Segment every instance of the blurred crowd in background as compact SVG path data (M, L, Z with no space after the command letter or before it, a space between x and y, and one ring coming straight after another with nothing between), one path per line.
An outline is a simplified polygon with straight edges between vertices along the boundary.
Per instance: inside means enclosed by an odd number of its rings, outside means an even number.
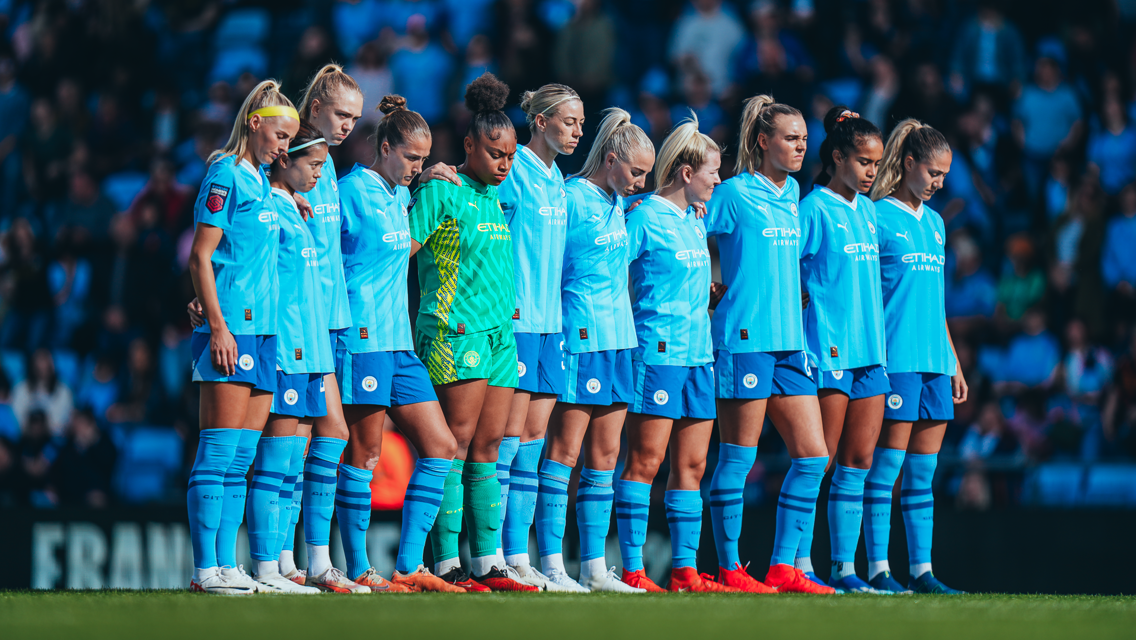
M521 130L520 92L554 81L571 85L583 98L589 122L580 152L559 161L566 174L581 165L603 107L625 107L657 143L689 112L697 114L702 130L727 147L722 173L732 170L741 101L760 92L802 109L810 128L808 161L797 177L806 193L818 168L823 113L843 103L888 131L902 118L915 117L945 132L955 152L945 189L929 204L943 215L948 229L947 312L971 396L950 425L936 486L942 500L977 509L1023 504L1136 505L1136 59L1136 0L1029 1L865 0L285 0L0 0L0 506L88 506L184 502L185 473L196 445L197 395L189 376L187 302L194 295L186 267L194 201L209 153L226 139L240 101L259 80L275 76L294 100L322 64L339 60L365 91L364 120L349 141L332 153L341 172L374 156L368 137L381 96L397 91L432 125L434 161L459 162L468 114L460 102L465 84L488 69L514 90L511 112ZM775 495L788 458L773 429L767 429L746 498L757 505Z

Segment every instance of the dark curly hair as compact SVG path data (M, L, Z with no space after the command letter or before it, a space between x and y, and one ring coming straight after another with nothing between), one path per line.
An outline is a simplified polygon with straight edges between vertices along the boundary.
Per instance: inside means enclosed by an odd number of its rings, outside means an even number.
M826 136L820 148L820 155L822 162L822 170L815 180L816 184L827 185L835 174L835 162L832 157L832 152L837 149L847 158L867 139L873 137L883 141L882 133L878 127L869 120L851 114L850 108L844 105L838 105L831 108L826 114L823 122Z
M467 86L465 97L465 105L473 114L466 135L475 139L482 137L492 140L498 140L501 129L513 129L513 124L502 110L506 105L510 91L509 86L487 71Z

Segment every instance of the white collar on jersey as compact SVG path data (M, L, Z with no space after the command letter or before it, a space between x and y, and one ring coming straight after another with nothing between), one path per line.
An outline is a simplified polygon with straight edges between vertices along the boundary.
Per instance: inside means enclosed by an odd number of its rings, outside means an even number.
M649 198L663 203L668 207L681 219L685 219L687 212L681 209L671 201L656 194L652 194Z
M888 196L886 200L913 216L920 222L924 211L924 209L922 202L917 210L912 208L905 203L892 196Z
M817 188L823 193L827 194L836 200L855 211L857 208L859 194L850 202L840 195L825 186L818 186Z
M280 188L276 187L272 187L271 191L274 195L278 195L288 202L297 213L299 213L299 210L296 204L294 196L290 194L286 191Z
M784 187L778 187L773 181L763 174L759 172L752 173L758 180L764 184L779 197L782 196L789 185L788 180L794 179L788 176Z
M530 161L541 168L549 179L553 178L553 168L546 164L532 151L526 146L521 145L519 148L521 155L529 157Z
M260 170L244 159L240 160L240 164L243 168L247 170L257 179L258 183L263 183L263 179Z
M383 177L376 172L369 168L364 168L364 172L371 177L383 188L384 192L393 197L395 194L394 188L389 185Z
M616 195L614 193L609 195L589 179L581 177L578 179L587 185L603 198L610 204L615 204Z

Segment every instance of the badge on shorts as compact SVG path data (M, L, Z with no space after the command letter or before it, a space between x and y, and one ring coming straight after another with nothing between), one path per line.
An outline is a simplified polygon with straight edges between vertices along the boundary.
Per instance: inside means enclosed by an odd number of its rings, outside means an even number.
M587 328L580 328L579 331L579 336L580 340L588 340L588 335Z
M359 332L360 339L368 339L368 331L366 327L360 327Z
M842 370L836 370L832 372L832 373L833 378L838 381L842 379L844 375L844 371Z
M211 185L206 202L206 208L211 213L219 213L224 207L230 192L230 188L219 185Z
M255 367L255 362L252 356L248 354L244 354L239 357L238 363L241 368L245 370L251 370Z
M361 385L364 390L368 392L372 392L376 390L377 386L377 381L375 377L371 376L367 376L361 381Z
M527 367L522 361L518 360L518 377L524 377L527 372Z
M751 389L755 388L758 382L758 377L752 373L747 373L743 378L743 385L747 388Z
M284 394L284 399L287 405L295 405L298 401L299 397L298 392L294 389L288 389Z
M480 361L480 355L475 351L469 351L464 354L463 360L466 365L470 367L475 367L479 365Z
M601 382L596 378L590 378L586 384L586 388L588 392L594 394L599 392L601 388Z
M887 403L889 407L893 410L897 410L902 407L903 401L901 396L897 394L893 394L888 397Z
M464 335L466 331L466 328L464 323L459 323L457 326L457 334L462 335Z
M664 390L658 390L653 394L653 398L654 402L658 405L665 405L669 400L669 394Z
M830 346L830 357L835 358L839 358L838 349L836 346L832 346L831 348Z
M740 332L740 339L743 340L748 340L748 330L746 329L741 329Z
M514 313L512 317L513 320L519 320L520 318L520 312L519 308L516 308Z
M295 360L299 361L303 359L302 348L296 348L295 351Z
M664 341L660 341L659 340L657 349L659 353L665 353L666 351L666 342Z
M252 319L252 310L250 309L245 309L244 312L245 320L247 321L251 321Z

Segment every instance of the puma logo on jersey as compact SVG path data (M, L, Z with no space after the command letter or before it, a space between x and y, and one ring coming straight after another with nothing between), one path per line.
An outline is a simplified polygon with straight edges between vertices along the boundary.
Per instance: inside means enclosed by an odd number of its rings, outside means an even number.
M846 232L849 231L848 227L845 225L841 223L837 223L837 227L842 229L846 231Z
M908 236L908 232L905 231L905 232L901 234L897 232L896 231L896 236L899 237L903 238L906 240L910 241L910 239Z
M479 207L474 203L472 202L468 202L467 204L475 209L479 211Z

